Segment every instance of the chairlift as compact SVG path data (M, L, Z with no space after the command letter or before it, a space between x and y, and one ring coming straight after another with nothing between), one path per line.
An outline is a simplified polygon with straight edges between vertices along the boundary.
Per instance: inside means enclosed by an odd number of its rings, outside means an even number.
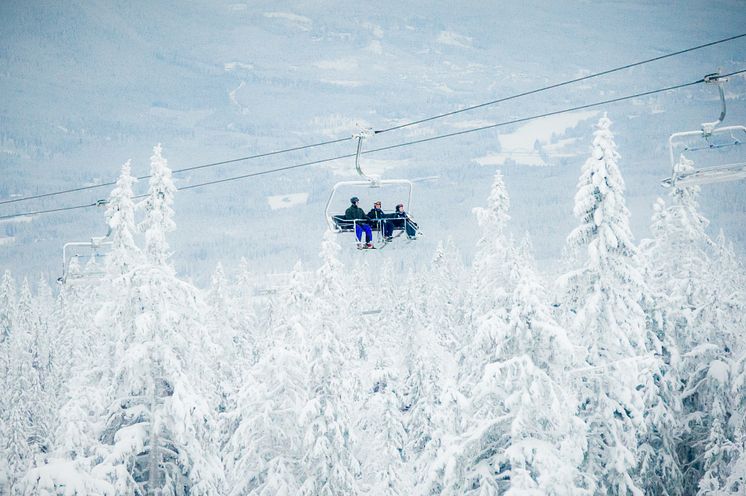
M104 261L113 243L109 239L109 233L105 236L93 237L89 241L81 242L68 242L63 245L63 255L62 274L58 279L59 284L65 284L70 280L99 278L105 276L105 271L102 264L98 262ZM71 271L71 264L73 260L87 260L91 263L81 264L81 271L77 272Z
M671 166L671 177L664 179L661 183L667 187L674 187L678 185L695 185L746 179L746 162L739 162L723 164L713 164L689 171L678 171L676 157L676 149L680 148L685 151L715 150L740 146L746 136L746 126L738 125L718 127L723 121L726 115L726 106L723 85L728 79L720 76L719 72L704 76L704 82L717 85L721 104L721 113L716 121L701 124L701 130L678 132L671 135L668 140L669 154ZM713 137L725 137L728 141L718 143L714 141ZM699 138L697 143L691 143L694 137Z
M406 196L406 207L410 214L412 210L413 182L407 179L381 179L380 177L366 174L361 168L360 157L364 140L374 134L369 128L353 136L357 141L357 148L355 158L355 170L362 179L358 180L337 182L333 187L325 208L325 217L328 227L332 232L339 233L355 232L355 226L358 221L345 219L344 213L334 213L331 208L339 208L339 197L344 196L345 200L353 196L361 196L360 189L365 188L376 190L379 200L383 190L390 192L397 189L401 190L396 200L401 200L401 196ZM383 240L383 230L377 229L378 240ZM397 226L393 229L404 229Z

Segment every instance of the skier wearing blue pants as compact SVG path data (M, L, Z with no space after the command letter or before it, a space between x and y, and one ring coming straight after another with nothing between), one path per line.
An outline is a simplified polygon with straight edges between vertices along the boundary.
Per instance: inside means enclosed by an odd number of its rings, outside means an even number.
M358 207L359 197L353 197L350 199L351 205L345 212L345 220L355 220L355 229L358 242L362 242L362 235L365 231L366 241L362 248L373 248L372 242L372 231L370 225L368 224L369 218L362 209Z

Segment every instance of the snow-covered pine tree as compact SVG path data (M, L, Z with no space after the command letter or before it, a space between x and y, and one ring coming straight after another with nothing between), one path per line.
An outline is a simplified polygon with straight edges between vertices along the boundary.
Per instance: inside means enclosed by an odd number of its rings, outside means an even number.
M401 417L400 401L397 393L398 377L392 364L379 360L369 378L368 389L357 426L359 431L358 438L366 440L358 451L361 462L365 468L365 476L372 493L391 496L396 495L411 494L408 477L404 469L405 448L407 437Z
M730 393L708 378L709 366L721 363L732 363L737 354L738 343L743 342L743 270L730 254L723 235L715 242L704 232L709 222L699 213L698 198L700 190L698 186L677 186L671 190L669 207L660 199L656 202L651 230L655 236L645 247L649 278L657 293L657 304L668 330L667 337L674 342L672 348L678 348L681 359L672 358L669 370L672 376L681 382L682 426L678 442L678 455L682 465L687 467L680 485L685 492L693 492L705 474L706 447L713 430L712 404L717 401L726 406L730 404ZM694 164L681 155L676 168L681 171L691 170ZM734 436L737 428L733 426L723 431ZM733 412L727 410L726 415L734 419Z
M230 494L235 496L276 494L274 491L285 491L288 495L297 494L304 475L300 466L303 446L303 433L298 419L308 400L308 358L305 352L308 338L307 317L311 304L311 297L302 277L304 267L298 262L290 276L289 284L275 298L269 320L262 324L268 328L259 338L256 364L238 368L247 372L242 376L241 385L233 402L236 407L223 415L230 437L223 450L223 457Z
M665 308L660 305L666 299L660 294L651 293L645 299L644 307L647 318L648 337L647 341L649 349L654 351L654 355L645 361L646 370L643 376L643 391L645 430L639 437L638 456L638 467L640 484L645 494L659 494L673 496L685 494L682 468L677 451L682 429L680 391L681 385L678 375L679 353L673 338L673 325L669 320Z
M134 233L136 229L135 220L135 206L132 199L133 193L132 188L137 179L131 175L131 167L129 160L122 166L119 178L109 196L106 212L106 218L110 231L110 238L112 242L112 248L106 260L109 273L116 277L127 273L142 262L142 255L134 240Z
M145 250L148 261L157 266L168 268L167 260L170 255L169 248L165 235L175 229L175 224L173 220L174 212L172 208L176 188L172 180L171 171L167 165L167 160L163 158L161 144L154 146L151 162L148 196L137 206L145 211L145 218L138 226L145 234Z
M168 246L165 233L174 229L172 203L175 189L170 179L170 171L161 155L160 146L156 146L151 161L151 177L148 198L143 202L145 217L141 225L145 233L147 262L133 269L112 304L103 312L99 312L98 325L116 339L114 375L106 393L108 404L99 447L103 459L93 470L93 476L111 483L118 495L136 492L167 494L188 493L206 495L223 493L223 472L218 453L218 427L213 406L218 404L217 382L211 367L220 355L203 319L207 309L198 291L190 285L178 280L168 262Z
M216 376L219 381L221 400L218 410L223 411L228 410L230 400L239 384L242 368L236 367L236 363L241 363L245 357L241 356L242 351L237 345L237 338L239 334L240 306L233 302L230 297L230 290L222 264L218 263L212 275L210 286L207 292L206 301L208 308L206 319L210 328L209 334L215 338L216 343L220 348L220 355L222 359L216 364Z
M460 345L462 356L460 360L459 381L462 391L468 391L481 377L484 366L494 360L497 330L507 319L507 305L510 293L510 269L512 265L513 247L513 239L504 232L508 219L509 197L499 169L495 175L486 208L475 208L474 212L482 234L477 244L477 251L474 258L472 270L470 293L466 298L470 310Z
M427 288L423 315L426 327L432 327L442 344L449 346L460 346L465 332L464 328L466 320L465 311L465 299L464 268L458 251L451 237L445 243L439 241L431 263L431 269L426 276Z
M445 420L442 406L441 387L442 374L439 365L441 361L429 347L417 346L423 340L411 338L407 343L407 355L405 359L407 376L404 384L403 409L405 411L404 422L406 433L405 461L412 476L413 491L418 494L424 494L434 488L432 465L439 455L445 433ZM424 332L429 332L431 328L426 328Z
M13 322L15 320L16 300L16 294L15 283L10 272L6 270L0 283L0 386L6 392L9 387L8 381L9 377L9 370L11 357L10 352L10 339L12 334ZM7 411L7 399L4 395L0 395L0 425L1 427L4 417L3 413ZM1 435L0 438L7 438Z
M565 315L572 316L570 324L575 340L587 344L586 362L590 365L588 376L579 382L580 414L588 426L588 450L582 470L597 481L593 489L596 494L641 494L641 489L636 477L636 458L637 436L644 429L643 414L643 399L639 387L636 357L646 356L646 322L642 304L645 292L637 253L629 226L629 213L625 205L624 183L617 164L620 157L610 129L611 122L605 114L599 121L594 136L592 154L583 166L576 195L574 212L581 224L568 235L568 243L575 254L586 248L585 258L580 269L571 272L560 279L565 295L564 302Z
M43 352L45 347L40 341L39 330L40 324L28 281L24 278L19 294L16 308L11 314L15 317L11 323L11 330L9 338L9 359L5 393L7 410L3 412L3 430L2 451L5 456L7 473L0 479L0 483L10 489L10 493L19 492L22 485L21 481L27 471L36 463L35 455L46 452L50 448L52 441L50 422L53 417L46 387L47 374L44 368L46 362Z
M698 489L697 496L719 496L725 493L725 488L729 475L730 465L737 455L737 449L732 440L732 436L729 432L728 418L731 410L727 395L730 384L730 363L716 360L710 363L706 380L711 383L711 391L713 392L711 409L708 413L709 421L709 431L704 449L702 464L703 474L698 483Z
M497 302L504 301L507 296L507 288L509 280L509 258L512 247L512 241L505 231L506 225L510 218L508 214L510 202L506 187L499 168L495 174L486 207L473 208L481 232L481 236L477 243L477 251L474 257L471 288L473 292L469 305L472 310L471 320L479 319Z
M322 265L317 274L312 306L309 313L310 341L307 350L310 367L308 385L310 397L300 417L300 423L304 430L302 465L305 478L298 493L305 496L320 495L354 495L359 493L358 482L360 467L358 460L354 457L350 424L345 403L347 397L344 376L348 368L344 345L339 336L342 331L347 329L351 320L347 306L338 304L347 294L343 279L344 268L337 258L340 249L332 232L326 231L321 248Z
M528 248L524 248L511 255L511 292L506 302L507 307L497 315L487 316L480 325L494 327L489 333L483 330L476 335L492 335L493 348L478 380L470 392L470 423L460 438L445 470L444 494L522 494L533 491L545 494L584 494L584 484L579 469L586 448L584 423L575 415L576 401L571 391L564 383L565 374L573 362L573 348L564 329L554 321L546 293L540 283L527 252Z

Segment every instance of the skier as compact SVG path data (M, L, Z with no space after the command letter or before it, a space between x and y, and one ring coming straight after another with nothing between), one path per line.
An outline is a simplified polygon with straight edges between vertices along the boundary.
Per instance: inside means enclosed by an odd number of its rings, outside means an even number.
M378 229L382 229L382 232L386 241L391 241L394 227L392 223L385 220L391 216L385 213L381 208L381 201L376 201L372 209L368 212L367 216L373 221L373 225Z
M372 240L372 231L370 225L368 224L369 218L362 209L358 207L359 198L355 196L350 199L351 205L345 212L345 219L355 221L355 230L357 239L359 243L362 243L362 233L365 232L366 238L365 244L361 247L367 249L374 248L371 242Z
M401 223L403 221L406 232L408 239L413 240L417 239L417 234L418 226L413 220L406 212L404 209L404 205L401 203L396 205L396 210L392 217L404 219L398 224L401 228Z

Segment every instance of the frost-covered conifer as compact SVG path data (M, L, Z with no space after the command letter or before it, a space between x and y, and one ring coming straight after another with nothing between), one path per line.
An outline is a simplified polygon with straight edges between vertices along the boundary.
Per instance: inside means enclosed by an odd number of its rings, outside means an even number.
M709 496L723 494L729 474L730 464L738 452L732 441L727 420L730 409L728 398L725 393L729 389L730 377L730 364L716 359L709 366L706 381L711 383L712 399L712 406L709 412L709 431L701 462L703 474L698 484L698 496Z
M562 381L567 368L573 364L573 348L564 330L553 319L546 295L524 250L510 256L513 261L510 285L513 289L506 302L507 308L497 313L488 313L479 325L492 329L479 331L476 336L491 336L484 345L491 349L482 365L479 378L470 391L469 423L445 466L444 494L519 494L532 491L549 494L583 494L583 484L579 469L586 446L584 423L575 416L576 400Z
M464 332L460 337L463 356L461 360L460 377L462 388L468 390L481 376L483 365L494 360L493 353L496 343L495 330L505 321L510 289L510 268L512 264L513 248L513 240L504 232L508 219L509 198L499 169L494 177L487 207L474 209L482 235L478 242L473 264L470 293L467 299L470 310Z
M109 236L112 241L112 248L107 258L107 266L112 274L117 276L125 274L134 268L141 260L141 253L134 240L135 224L135 206L132 199L133 193L132 188L137 179L131 175L130 160L122 165L120 176L109 196L106 212L106 217L110 232Z
M344 344L340 340L339 334L351 320L344 307L340 310L339 301L345 293L345 287L342 281L343 267L336 257L340 249L331 232L327 231L321 244L322 267L317 271L317 281L314 289L313 306L308 317L311 329L307 351L310 368L308 377L309 399L300 415L300 422L304 431L303 444L302 469L305 476L299 495L353 495L359 492L357 479L360 469L359 463L353 454L351 430L345 400L348 396L344 378L347 367Z
M219 431L213 406L219 403L211 366L217 356L216 347L199 317L206 313L203 303L192 287L176 279L166 267L149 265L136 269L131 279L132 288L109 314L113 318L105 324L116 327L118 338L115 373L107 395L110 401L100 447L104 460L93 469L93 475L112 484L118 492L187 492L201 494L223 494L223 475L218 453L217 439Z
M2 419L2 452L6 461L6 473L0 476L0 484L10 489L9 493L19 489L17 485L28 469L32 467L34 455L49 447L49 435L47 421L49 413L44 404L44 395L38 361L34 346L37 325L30 287L24 278L16 307L13 313L15 317L9 339L9 359L5 393L6 401Z
M15 320L16 300L16 292L15 283L9 271L6 270L0 283L0 386L2 386L4 391L7 391L8 368L10 365L10 338L13 333L13 321ZM4 406L5 402L4 398L0 394L0 406ZM0 408L0 411L4 412L6 408ZM0 414L0 421L2 417Z
M145 218L141 225L146 237L147 262L134 268L111 304L99 316L98 325L117 342L114 348L114 369L106 395L108 403L104 427L99 437L101 460L92 471L93 476L111 484L117 493L148 492L219 494L223 492L223 472L218 453L219 430L215 410L219 396L213 364L221 355L203 320L207 312L204 303L195 288L177 279L167 262L168 248L165 233L174 229L172 205L174 189L165 161L161 156L160 146L156 146L151 161L151 178L148 198L143 203Z
M442 343L459 346L465 334L464 326L466 322L465 307L464 268L453 240L449 238L445 243L439 241L431 263L431 269L425 279L427 290L425 295L423 316L427 327L432 326L436 331Z
M406 431L406 461L416 493L426 493L428 486L432 485L432 466L439 454L445 433L445 421L442 410L441 389L441 373L438 366L439 361L425 355L422 351L412 349L411 353L420 353L411 359L405 384L404 408L406 412L404 419Z
M505 293L509 277L508 268L512 242L505 232L506 224L510 218L508 214L510 203L508 194L500 171L496 170L486 207L473 208L481 232L481 236L477 244L477 252L474 257L473 270L472 289L475 293L470 304L473 316L479 318L500 299L506 297Z
M716 421L712 414L712 403L731 404L723 388L717 387L715 381L703 379L709 376L710 367L719 363L731 363L743 335L743 269L730 254L727 242L722 234L715 243L705 232L708 222L698 211L699 186L677 186L671 190L669 207L660 199L656 202L651 230L655 236L645 246L649 278L657 293L656 301L667 329L666 337L674 343L668 346L676 349L681 359L673 354L668 374L681 383L682 414L679 422L683 424L676 451L685 469L680 485L684 491L692 491L697 487L712 487L712 478L704 485L706 449ZM692 169L692 162L681 156L677 169L684 171ZM732 443L735 427L723 430ZM733 418L738 417L726 409L726 416Z
M145 218L138 226L145 234L145 250L148 261L156 265L166 266L169 255L169 247L165 235L175 229L173 205L174 195L176 191L166 159L162 157L161 145L159 144L154 147L151 163L148 196L137 206L144 210Z
M645 292L638 256L629 226L629 213L625 205L623 180L617 164L619 157L610 127L612 122L605 116L599 120L594 136L592 154L583 166L576 195L574 212L581 224L568 235L568 243L576 254L585 248L581 268L562 277L560 281L565 293L564 303L565 315L574 315L570 323L574 338L588 346L585 359L590 366L588 378L579 383L580 414L588 426L588 451L582 469L597 480L593 491L599 494L640 494L639 482L635 480L637 437L643 430L643 399L639 387L636 358L646 355L646 320L642 305Z
M380 359L365 384L366 394L357 425L359 432L358 437L365 441L358 451L361 463L365 468L365 475L373 493L386 495L409 494L408 479L404 471L405 452L407 437L402 419L398 391L398 379L395 371L391 365Z
M308 401L308 358L305 352L309 333L307 315L311 308L311 296L302 276L304 267L298 262L290 276L289 285L276 296L270 321L266 322L267 328L258 345L257 362L252 366L246 364L239 389L234 399L235 407L224 415L230 437L223 450L223 457L228 485L235 496L273 494L274 490L286 490L290 494L297 494L304 475L300 466L303 446L303 433L298 417Z

